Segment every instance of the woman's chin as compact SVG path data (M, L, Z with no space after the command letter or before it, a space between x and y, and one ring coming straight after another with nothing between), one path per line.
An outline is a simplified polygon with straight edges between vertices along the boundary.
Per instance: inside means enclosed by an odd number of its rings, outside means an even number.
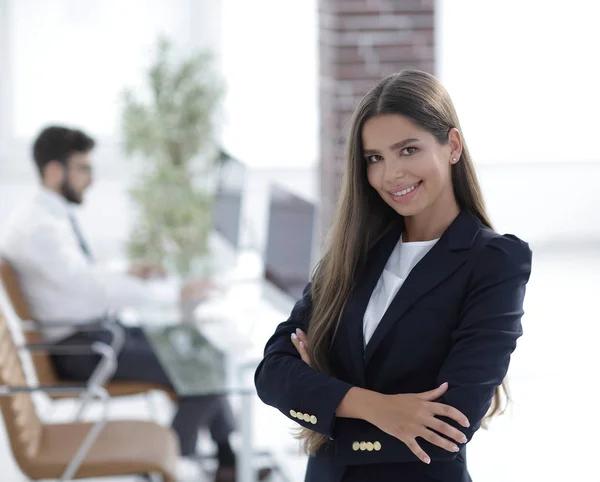
M403 216L404 217L408 217L416 215L422 211L423 211L422 207L418 206L412 206L408 205L404 206L399 206L396 204L391 205L391 206L398 214Z

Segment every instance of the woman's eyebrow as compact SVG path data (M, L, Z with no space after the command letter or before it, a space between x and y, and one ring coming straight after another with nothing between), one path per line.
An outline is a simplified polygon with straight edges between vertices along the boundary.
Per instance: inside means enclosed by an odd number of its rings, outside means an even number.
M417 138L409 138L394 144L389 147L390 150L394 150L403 148L404 146L413 142L416 142L420 140ZM380 152L375 149L364 149L363 152L366 155L374 154L378 154Z

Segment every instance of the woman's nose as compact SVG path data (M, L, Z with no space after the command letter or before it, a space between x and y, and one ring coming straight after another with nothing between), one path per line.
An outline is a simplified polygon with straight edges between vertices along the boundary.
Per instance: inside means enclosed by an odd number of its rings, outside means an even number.
M398 160L387 162L385 164L384 176L384 180L389 183L395 183L396 181L405 177L404 167L402 161Z

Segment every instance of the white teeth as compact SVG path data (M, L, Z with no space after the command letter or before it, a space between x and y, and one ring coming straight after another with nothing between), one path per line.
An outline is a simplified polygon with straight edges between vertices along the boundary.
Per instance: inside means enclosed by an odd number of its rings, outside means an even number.
M403 196L413 191L416 187L417 186L413 186L411 187L398 192L392 193L395 196Z

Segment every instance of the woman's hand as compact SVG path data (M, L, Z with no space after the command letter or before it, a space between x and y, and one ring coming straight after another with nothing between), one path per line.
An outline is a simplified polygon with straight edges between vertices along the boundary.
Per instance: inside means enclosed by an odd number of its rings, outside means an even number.
M412 394L400 394L392 395L376 394L368 416L366 420L385 432L404 442L415 455L425 463L430 464L430 458L417 443L416 438L421 437L431 443L451 452L458 452L458 446L437 434L433 430L442 434L459 443L466 443L467 439L463 433L435 416L443 416L454 420L464 427L469 427L469 421L462 413L453 407L444 404L433 402L444 394L448 388L448 384L444 383L440 387L427 392Z
M312 366L312 364L308 349L309 349L308 339L306 334L302 330L298 328L295 333L291 334L291 340L296 349L300 355L302 360L310 366Z

